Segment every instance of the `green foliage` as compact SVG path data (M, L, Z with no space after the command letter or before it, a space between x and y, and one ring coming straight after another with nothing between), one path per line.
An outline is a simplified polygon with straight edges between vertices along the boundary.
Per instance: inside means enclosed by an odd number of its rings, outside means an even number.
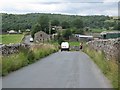
M9 55L11 56L6 56L4 57L3 55L2 60L2 74L3 76L6 75L12 71L14 71L22 67L27 65L28 63L27 57L23 54L25 53L20 52L19 54Z
M71 27L71 31L74 35L77 30L75 27L74 27L72 29Z
M104 31L106 31L106 29L101 29L97 28L99 29L91 29L91 32L94 33L100 33Z
M64 40L61 36L58 40L58 44L61 45L61 44Z
M37 32L42 30L41 27L41 25L37 23L36 25L35 23L35 27L34 25L31 33L31 35L34 39L34 34Z
M120 20L118 23L117 21L115 25L114 23L113 29L115 30L119 30L120 32Z
M63 38L64 38L68 40L69 38L72 34L71 30L69 29L68 29L64 31L63 34Z
M33 25L33 29L31 33L31 35L34 39L34 34L39 31L43 31L47 33L49 33L49 17L44 15L40 17L37 24L36 23L34 27Z
M82 29L78 29L74 27L75 28L71 28L72 35L73 34L84 34L84 30Z
M80 46L80 42L69 42L70 46Z
M75 34L84 34L84 30L82 29L77 29L75 32Z
M63 21L61 24L62 28L65 29L69 28L70 26L70 25L67 21Z
M57 20L53 20L51 23L52 26L59 26L60 24L61 23Z
M108 30L120 30L120 24L119 26L120 22L119 20L109 19L111 20L108 20L104 21L104 27Z
M83 22L81 19L77 19L73 21L73 27L77 28L78 29L82 29L84 27Z
M61 44L64 40L62 35L59 31L57 37L58 43L60 46Z
M72 28L72 33L77 34L84 34L84 29L83 31L84 26L83 21L80 19L76 19L72 22L72 26L75 28Z
M35 62L35 56L33 52L33 51L30 50L27 55L27 58L30 64L34 62Z
M44 15L40 17L38 21L38 22L41 26L42 31L47 32L45 33L49 33L49 17L45 15Z
M11 30L12 29L16 30L16 31L20 29L23 30L28 29L26 28L30 29L33 23L32 21L31 23L31 17L28 17L28 15L21 15L7 14L2 14L2 20L3 24L2 22L3 30L4 31Z
M46 45L42 44L44 45L37 45L33 46L32 51L33 51L35 60L39 60L39 59L49 55L50 54L57 51L59 49L55 46L50 44L44 44ZM43 49L40 49L41 48Z
M85 16L71 15L67 15L55 14L51 14L35 13L21 15L7 14L3 13L2 16L2 30L3 32L9 30L13 29L18 30L20 29L24 31L24 30L29 29L33 28L31 27L33 26L38 22L40 22L40 26L42 22L43 23L45 19L45 22L47 22L45 27L43 24L42 29L43 30L45 31L45 29L48 33L47 29L48 31L48 21L50 20L52 21L57 20L61 23L65 21L69 23L70 24L66 26L68 27L65 26L65 28L72 27L72 22L73 22L77 19L79 19L83 21L84 25L84 26L92 28L101 28L110 27L112 26L113 28L116 23L112 22L114 24L109 23L110 20L114 21L111 17L107 16L102 16L104 15L99 16L93 15L95 16ZM66 24L63 24L63 28L64 26ZM58 25L57 22L56 25ZM78 26L77 26L78 28L80 27ZM39 18L40 17L42 18Z

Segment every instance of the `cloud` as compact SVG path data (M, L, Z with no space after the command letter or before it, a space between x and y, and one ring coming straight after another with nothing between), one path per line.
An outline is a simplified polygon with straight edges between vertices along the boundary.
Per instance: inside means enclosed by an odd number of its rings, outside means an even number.
M103 2L119 2L119 0L103 0Z
M43 0L2 0L0 4L0 12L3 13L14 13L18 14L31 13L59 13L63 14L78 15L97 15L95 14L100 15L111 15L115 16L118 15L118 0L114 0L114 2L111 1L113 0L90 0L92 1L85 0L87 1L83 0L54 0L55 1L51 0L45 0L47 1Z

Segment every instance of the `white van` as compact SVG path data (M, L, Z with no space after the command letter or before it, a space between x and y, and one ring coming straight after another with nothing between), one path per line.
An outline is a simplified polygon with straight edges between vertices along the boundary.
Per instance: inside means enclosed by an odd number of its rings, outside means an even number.
M33 42L33 38L30 38L30 42Z
M67 42L62 42L61 45L61 51L65 50L69 51L69 43Z

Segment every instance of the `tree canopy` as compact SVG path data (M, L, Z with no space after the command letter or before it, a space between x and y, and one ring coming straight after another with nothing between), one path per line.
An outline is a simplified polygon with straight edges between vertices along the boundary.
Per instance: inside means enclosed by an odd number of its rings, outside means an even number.
M113 29L117 29L117 23L119 23L119 20L115 22L116 21L112 18L108 16L102 16L104 15L96 16L98 15L89 16L85 16L71 15L67 15L55 14L51 14L37 13L21 14L10 14L2 13L2 31L7 31L13 29L17 31L20 29L24 31L26 29L32 29L33 26L37 23L39 23L40 24L43 31L44 31L48 30L49 22L50 20L52 25L62 25L64 29L65 28L68 28L73 26L77 28L85 27L96 28L104 28L108 29L109 27L113 27ZM73 24L74 21L74 26Z
M44 15L40 17L38 21L38 22L41 26L42 31L47 32L45 33L49 33L49 17L45 15Z
M34 25L32 29L31 35L34 39L34 34L37 32L42 30L41 25L38 23Z
M51 20L51 25L54 26L59 26L60 24L61 23L57 20L53 20L52 22Z
M83 22L81 19L77 19L73 21L73 26L78 29L82 29L84 27Z
M62 28L65 29L69 28L70 26L70 25L67 21L63 21L61 24Z
M69 29L65 30L63 33L63 37L68 40L69 38L72 34L71 30Z

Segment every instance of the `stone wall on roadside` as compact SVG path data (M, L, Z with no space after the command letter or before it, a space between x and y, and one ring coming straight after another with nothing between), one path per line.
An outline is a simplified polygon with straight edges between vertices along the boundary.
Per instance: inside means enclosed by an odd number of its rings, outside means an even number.
M27 48L25 49L29 48L29 45L25 44L10 44L8 45L2 45L0 48L0 54L4 56L4 55L8 55L12 54L17 53L19 52L21 47L23 48Z
M94 49L98 51L99 50L103 51L104 52L107 59L110 60L116 60L120 62L120 38L116 38L118 39L99 39L88 42L88 46L92 49Z

